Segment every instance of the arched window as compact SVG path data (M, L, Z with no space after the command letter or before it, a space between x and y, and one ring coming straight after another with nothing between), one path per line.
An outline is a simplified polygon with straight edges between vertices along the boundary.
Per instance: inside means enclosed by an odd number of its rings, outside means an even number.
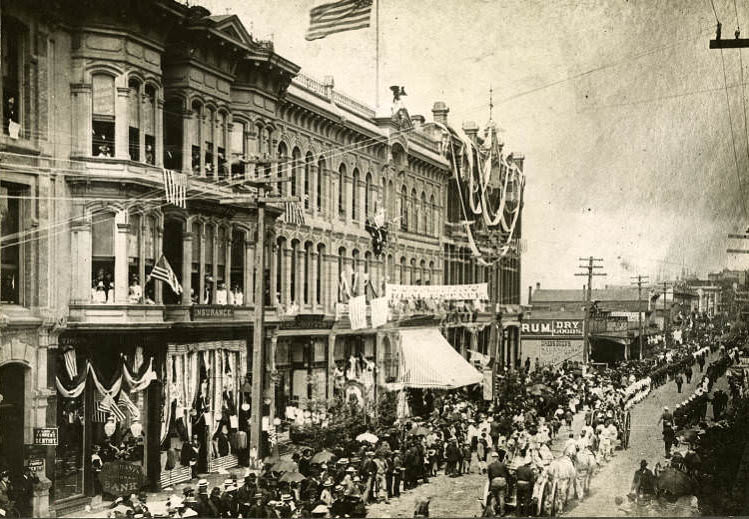
M381 191L381 196L380 201L381 199L382 208L387 220L388 216L387 211L388 203L387 182L384 176L381 181L382 182ZM376 210L380 209L376 206Z
M114 157L115 151L115 94L114 77L106 74L95 74L92 78L92 130L93 134L92 143L92 155L100 157Z
M163 161L165 169L178 170L182 170L183 166L182 161L182 152L184 127L183 118L184 105L182 100L178 99L170 99L165 102L163 114L164 143L163 146Z
M149 164L155 164L156 135L156 111L157 107L156 94L156 89L151 85L146 85L144 90L143 111L143 126L145 150L145 162Z
M217 137L216 135L218 161L217 165L218 169L218 175L219 179L227 177L228 173L226 167L226 135L227 129L226 114L223 112L218 112L218 122Z
M389 180L387 190L387 197L386 214L389 221L396 217L395 208L396 198L393 180Z
M411 211L410 226L411 232L419 232L419 216L418 197L415 188L412 188L410 201L411 207L410 206Z
M420 268L418 280L417 284L423 285L427 285L428 283L426 277L427 279L426 268L426 264L425 260L422 259L420 262Z
M434 261L430 261L429 266L428 280L427 284L430 285L434 283Z
M352 252L352 269L350 275L347 279L350 287L352 296L360 295L359 290L360 290L359 283L360 280L358 275L361 259L359 250L355 249Z
M238 176L243 177L245 173L245 165L244 161L246 156L246 126L244 122L234 120L231 135L231 173L233 177Z
M435 203L434 195L431 195L430 200L430 214L434 213L434 218L429 219L428 222L429 232L434 236L439 236L438 227L439 222L438 215L438 211L436 210Z
M202 175L203 173L200 168L201 158L200 154L201 146L201 141L203 109L202 105L197 101L192 102L192 110L193 114L191 123L191 140L192 166L193 174L198 175Z
M291 302L297 302L297 298L296 295L298 279L298 261L299 241L293 239L291 249L291 256L290 279L290 296Z
M413 257L410 261L410 275L408 281L408 283L413 285L415 284L419 284L418 279L418 273L416 267L416 261Z
M338 181L338 211L339 217L344 218L346 214L345 199L345 186L346 166L342 163L339 168Z
M420 199L421 204L422 218L420 224L419 224L421 232L428 235L427 227L428 223L429 213L426 196L425 192L422 192L421 195L421 201Z
M354 168L352 176L352 219L357 221L359 214L359 200L358 196L359 186L359 172L358 168Z
M141 105L140 101L141 95L141 84L137 79L131 78L128 83L129 90L128 97L128 113L129 135L128 147L130 160L139 161L141 156L140 149L141 113Z
M211 108L207 108L205 112L205 116L203 120L203 136L205 140L205 169L206 175L210 177L214 175L214 168L213 163L215 150L214 148L216 140L215 130L216 112Z
M291 190L291 196L296 196L300 194L301 190L301 181L300 177L304 174L301 162L301 152L298 147L294 147L292 154L292 162L291 167L292 171Z
M400 268L398 274L398 284L406 284L406 258L403 256L400 261Z
M277 149L278 159L278 176L283 177L287 175L287 170L288 166L287 162L288 156L287 145L283 142L279 142ZM295 191L293 179L292 181L283 183L288 187L282 189L287 193L293 194Z
M285 281L285 259L286 239L283 237L277 237L276 262L276 289L280 294L278 301L284 304L288 304L286 297L287 291L284 285Z
M312 178L311 179L312 174L313 156L311 152L307 152L305 156L304 171L304 208L308 211L311 207L311 199L312 195L310 187L311 186Z
M114 249L115 229L115 214L111 212L97 212L92 215L91 235L92 241L92 259L91 263L93 283L92 298L94 302L104 303L109 300L109 292L114 283L115 267L115 253ZM103 288L105 294L100 294Z
M342 247L338 251L338 256L337 260L338 264L338 279L332 280L338 287L338 302L344 302L344 290L341 281L344 277L345 269L345 265L346 249Z
M23 125L27 130L29 125L25 124L27 112L25 108L27 96L30 92L30 83L25 76L27 56L30 55L28 41L28 28L15 18L2 16L0 35L2 43L1 55L2 59L2 91L3 133L14 138L28 138L27 132L20 132ZM93 155L98 155L95 148Z
M246 300L244 296L245 287L244 270L245 246L245 231L240 228L232 228L231 265L231 286L226 285L232 294L232 303L235 305L244 305Z
M311 284L310 284L312 272L311 271L311 264L313 247L312 243L308 242L305 245L305 249L303 271L304 280L303 291L303 298L304 304L311 304Z
M370 216L371 206L371 198L372 182L372 178L371 173L367 172L365 183L364 200L364 220Z
M386 267L386 279L387 283L393 284L395 282L394 265L394 258L392 254L387 256Z
M405 185L403 185L401 190L401 194L399 202L400 204L399 210L399 214L401 222L401 230L408 231L408 214L407 193L407 189Z
M321 156L318 160L317 176L316 183L316 207L318 212L322 214L323 200L323 177L324 171L326 167L325 163L325 159Z
M316 274L315 278L316 288L316 303L322 305L324 301L322 290L323 264L325 256L325 245L319 244L317 248L318 256L318 260L316 266Z

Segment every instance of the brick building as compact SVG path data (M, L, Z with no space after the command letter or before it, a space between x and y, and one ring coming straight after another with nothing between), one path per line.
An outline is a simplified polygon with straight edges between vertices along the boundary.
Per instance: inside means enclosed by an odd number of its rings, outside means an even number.
M149 486L165 486L192 476L181 446L197 437L199 471L216 470L240 462L236 440L227 454L222 429L235 431L248 419L253 347L269 351L263 411L270 432L274 418L289 419L287 409L308 409L335 396L339 375L369 401L393 378L400 324L352 330L344 307L351 297L383 295L384 285L489 283L489 301L471 322L443 327L447 339L466 358L474 351L512 367L518 354L520 253L483 267L472 257L451 190L456 182L435 131L418 115L379 117L369 106L337 90L331 77L319 82L275 52L272 43L255 39L235 16L211 16L207 10L170 0L82 1L7 1L2 2L2 113L0 203L2 261L0 273L0 463L16 475L26 466L35 467L40 477L29 513L38 516L58 515L81 508L102 492L90 460L94 455L139 465ZM301 197L302 223L279 204L270 204L266 212L266 251L258 252L256 206L230 201L253 192L246 181L266 175L292 177L277 194ZM366 221L383 212L390 231L384 254L375 256ZM252 319L257 304L265 305L266 345L252 345ZM168 262L182 290L149 276ZM34 429L57 427L57 446L45 445ZM165 202L166 178L178 180L177 197ZM438 101L432 112L435 120L447 122L448 106ZM265 276L262 302L253 300L260 269ZM421 324L444 325L436 316L421 316ZM113 412L107 396L119 395L119 411ZM522 168L521 154L508 159ZM491 241L489 228L478 244ZM478 139L470 124L465 133Z

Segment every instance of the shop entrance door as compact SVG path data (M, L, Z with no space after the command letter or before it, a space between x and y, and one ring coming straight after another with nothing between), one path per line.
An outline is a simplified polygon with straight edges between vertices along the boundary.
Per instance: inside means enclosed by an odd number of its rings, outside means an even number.
M3 398L0 402L0 467L9 469L12 477L18 477L23 473L24 429L24 390L25 368L22 364L12 363L0 367L0 394Z

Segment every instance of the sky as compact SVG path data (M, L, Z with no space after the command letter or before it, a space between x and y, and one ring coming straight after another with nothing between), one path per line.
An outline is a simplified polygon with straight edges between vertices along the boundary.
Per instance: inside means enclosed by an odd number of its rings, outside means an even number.
M684 269L701 275L724 268L749 268L749 256L729 255L726 248L749 248L749 242L728 239L728 233L743 232L749 225L749 160L749 135L744 95L749 52L722 51L708 48L709 39L714 37L716 17L708 0L379 0L381 85L380 96L389 103L388 85L405 85L408 96L403 100L410 113L430 116L434 101L448 103L450 124L459 125L470 119L483 126L489 118L488 90L494 88L494 119L504 131L505 150L524 153L527 178L523 219L522 299L531 284L549 288L580 288L585 278L575 277L581 257L600 257L608 277L595 279L594 286L628 283L638 273L652 280L675 279ZM304 39L310 8L321 0L199 0L215 14L237 14L255 37L274 40L276 52L300 65L312 77L334 76L336 88L374 106L375 98L375 32L373 28L334 35L310 43ZM740 5L736 14L732 0L713 0L724 38L732 38L738 22L749 36L749 7Z

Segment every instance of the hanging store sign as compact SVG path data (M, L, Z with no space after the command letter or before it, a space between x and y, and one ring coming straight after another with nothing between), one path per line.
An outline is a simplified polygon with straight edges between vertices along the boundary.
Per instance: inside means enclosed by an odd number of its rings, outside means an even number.
M332 320L326 320L324 314L297 314L293 320L281 322L281 329L287 330L294 329L331 329L336 321Z
M190 307L191 320L213 320L234 319L234 306L204 305L194 305Z
M35 445L43 445L54 446L58 445L58 428L54 427L50 428L34 428L33 443Z
M521 325L521 332L524 337L529 336L577 336L582 337L583 333L583 320L579 319L525 319Z
M478 284L446 285L404 285L386 284L386 296L390 302L394 301L414 299L434 299L446 301L449 300L488 300L488 283L480 283Z

